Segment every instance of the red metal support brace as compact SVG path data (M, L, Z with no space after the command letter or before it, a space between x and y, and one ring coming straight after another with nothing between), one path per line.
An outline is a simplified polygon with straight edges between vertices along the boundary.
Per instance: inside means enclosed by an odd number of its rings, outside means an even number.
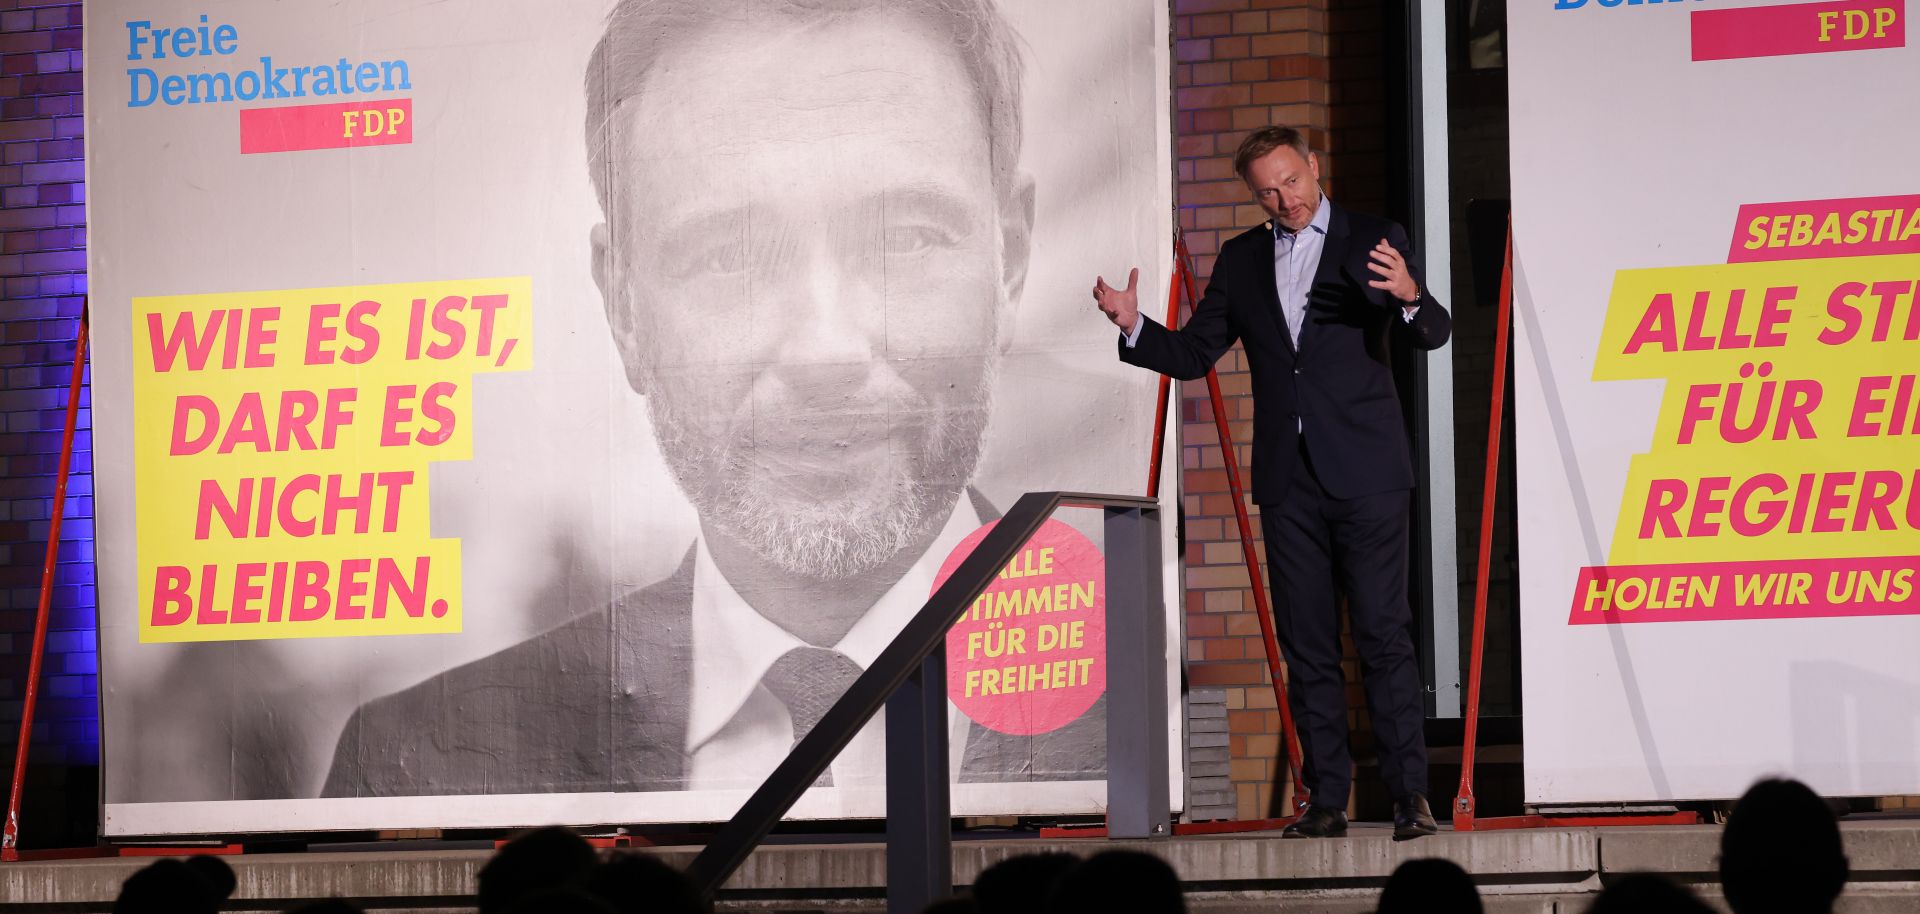
M1490 415L1480 518L1473 623L1467 692L1461 778L1452 818L1457 831L1474 831L1475 803L1473 785L1484 649L1494 515L1501 454L1501 442L1512 309L1513 249L1511 221L1509 217L1497 316Z
M1497 317L1490 418L1480 522L1472 636L1467 692L1461 778L1452 818L1455 831L1482 831L1550 827L1638 826L1643 825L1691 825L1700 822L1698 814L1691 811L1645 815L1531 815L1477 819L1473 791L1494 517L1501 453L1501 439L1507 383L1507 369L1513 302L1513 232L1509 218Z
M15 764L12 775L3 836L0 840L0 861L17 861L21 858L18 846L19 818L25 773L28 762L32 722L37 701L64 508L85 369L88 337L87 305L83 302L69 389L61 451L50 515L49 531L20 724Z

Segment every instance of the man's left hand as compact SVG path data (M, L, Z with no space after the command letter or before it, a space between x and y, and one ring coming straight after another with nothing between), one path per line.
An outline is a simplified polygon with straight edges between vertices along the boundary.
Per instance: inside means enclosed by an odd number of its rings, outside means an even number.
M1369 269L1382 278L1368 281L1369 286L1386 291L1404 303L1412 303L1419 298L1418 286L1411 275L1403 255L1383 238L1370 253Z

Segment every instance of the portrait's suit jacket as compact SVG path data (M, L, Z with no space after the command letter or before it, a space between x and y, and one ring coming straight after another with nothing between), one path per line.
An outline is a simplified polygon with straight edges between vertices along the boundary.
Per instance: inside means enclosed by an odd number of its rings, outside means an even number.
M1252 379L1256 415L1252 463L1254 502L1261 505L1278 504L1296 473L1299 436L1304 429L1307 452L1327 492L1342 500L1413 487L1414 476L1402 411L1393 380L1389 350L1394 337L1424 351L1440 347L1450 336L1450 315L1413 272L1423 294L1414 319L1405 321L1400 301L1366 283L1379 277L1368 268L1370 250L1383 238L1409 256L1409 239L1400 225L1325 203L1332 211L1297 348L1287 331L1276 284L1272 223L1257 227L1230 239L1219 251L1208 287L1184 327L1174 332L1146 317L1133 349L1120 340L1120 359L1185 381L1201 378L1236 340L1242 340Z
M692 657L690 638L694 553L690 551L678 570L666 579L617 601L610 610L587 614L522 643L367 704L354 713L341 736L322 794L330 797L685 790L689 756L685 753ZM968 781L1099 779L1105 770L1104 697L1083 716L1060 730L1033 737L1008 736L971 724L959 780Z

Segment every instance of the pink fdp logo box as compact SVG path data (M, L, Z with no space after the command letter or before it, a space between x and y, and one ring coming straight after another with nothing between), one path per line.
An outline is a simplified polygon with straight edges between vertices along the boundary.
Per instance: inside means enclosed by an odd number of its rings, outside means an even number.
M1692 12L1692 60L1697 61L1725 60L1895 48L1904 47L1906 22L1902 0L1846 0L1832 2L1696 11Z
M241 110L241 153L248 154L391 145L411 144L413 139L411 98L389 100Z

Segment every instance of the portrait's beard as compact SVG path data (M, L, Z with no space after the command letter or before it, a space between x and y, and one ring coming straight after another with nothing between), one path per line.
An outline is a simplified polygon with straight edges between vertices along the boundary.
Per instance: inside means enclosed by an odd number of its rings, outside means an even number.
M686 406L713 401L714 386L700 391L697 377L656 383L645 397L663 456L706 527L735 541L783 572L818 580L844 579L874 571L925 539L933 525L940 524L975 470L989 413L993 363L990 357L972 390L943 389L941 402L932 402L897 379L885 402L843 403L836 407L812 408L796 404L776 421L820 430L819 440L797 457L757 445L755 407L749 394L733 405L693 414ZM876 432L885 436L886 455L879 473L835 464L835 433L846 439Z

